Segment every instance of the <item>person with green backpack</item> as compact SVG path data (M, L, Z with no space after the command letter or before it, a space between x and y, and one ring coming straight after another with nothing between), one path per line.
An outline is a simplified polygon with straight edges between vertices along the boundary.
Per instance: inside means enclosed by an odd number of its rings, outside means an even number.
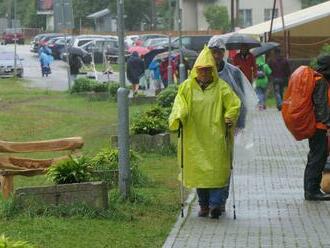
M266 109L266 92L269 81L269 76L271 75L272 71L268 64L265 61L265 57L266 56L262 55L258 57L257 57L256 61L257 67L257 74L255 82L256 89L256 93L258 97L258 106L259 110L263 110Z

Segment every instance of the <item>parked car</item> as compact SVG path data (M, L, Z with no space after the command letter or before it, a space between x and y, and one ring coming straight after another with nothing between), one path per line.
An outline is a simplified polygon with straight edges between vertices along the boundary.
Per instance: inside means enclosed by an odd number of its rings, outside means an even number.
M76 47L80 47L85 44L96 39L110 39L119 41L117 36L105 35L80 35L75 37L74 38L70 44L71 46Z
M129 47L134 46L134 42L140 37L137 35L129 35L125 37L125 42Z
M67 36L65 39L65 37L60 37L52 38L52 39L48 41L48 47L52 50L52 54L55 59L61 59L62 57L62 55L65 51L65 40L66 38L67 45L69 47L71 42L72 36Z
M104 59L104 55L105 55L109 58L111 62L116 63L118 59L119 53L119 47L118 40L110 39L96 39L94 40L89 42L81 46L81 48L87 51L88 53L93 54L95 63L103 63ZM128 52L126 52L124 57L128 57Z
M44 34L40 34L36 36L35 37L31 43L31 47L30 51L33 52L37 53L39 49L43 44L47 45L49 40L56 37L63 36L63 34L55 33L46 33Z
M167 35L159 34L143 34L142 36L141 34L137 40L136 39L134 44L137 45L142 45L140 46L144 45L144 42L149 39L156 38L165 38L169 37Z
M150 50L151 50L161 47L165 45L168 45L169 41L169 39L167 38L151 38L147 40L146 40L143 45L145 47L149 49Z
M0 77L11 77L15 76L15 53L11 52L0 52ZM22 60L24 60L17 55L16 56L16 76L19 77L23 77L24 70L23 67Z
M210 39L213 36L211 35L192 35L188 36L188 35L186 36L182 36L182 44L185 48L199 52L203 49L205 44L207 44ZM177 38L173 40L172 45L175 47L179 47L179 37L177 37Z
M18 28L14 29L10 28L7 28L3 34L2 38L5 45L11 43L15 43L15 33L16 35L16 42L19 44L24 44L24 35L22 29Z

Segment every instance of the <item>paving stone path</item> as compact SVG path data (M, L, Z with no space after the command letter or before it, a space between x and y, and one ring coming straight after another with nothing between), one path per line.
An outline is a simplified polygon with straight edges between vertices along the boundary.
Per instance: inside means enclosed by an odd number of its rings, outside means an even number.
M192 248L197 247L207 248L216 247L310 247L330 247L330 202L309 202L304 200L303 193L303 176L308 148L307 141L296 142L286 129L279 112L273 109L257 113L255 123L257 131L254 135L256 154L254 161L243 164L235 164L235 190L237 219L233 220L231 195L227 204L227 213L218 220L196 217L199 208L196 199L192 204L190 213L181 228L172 232L164 246L177 248L186 247Z

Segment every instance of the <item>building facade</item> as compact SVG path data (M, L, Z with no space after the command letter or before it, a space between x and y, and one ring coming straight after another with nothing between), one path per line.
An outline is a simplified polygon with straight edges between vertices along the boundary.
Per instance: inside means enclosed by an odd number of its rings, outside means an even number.
M180 0L182 11L182 27L184 31L199 31L208 29L208 24L205 19L204 15L204 11L207 6L216 4L217 5L221 5L227 7L229 18L231 11L231 0ZM238 6L235 6L235 17L236 15L236 9L238 9L238 17L239 15L238 27L242 28L254 25L265 21L271 19L272 11L274 0L241 0L233 2L238 2ZM284 0L283 3L283 9L284 15L294 12L301 9L302 5L301 0ZM275 13L275 17L280 15L280 8L279 1L277 1Z

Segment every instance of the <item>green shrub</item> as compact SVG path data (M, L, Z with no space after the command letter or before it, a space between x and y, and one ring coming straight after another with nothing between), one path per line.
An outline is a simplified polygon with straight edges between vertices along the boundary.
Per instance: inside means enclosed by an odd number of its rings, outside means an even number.
M116 186L118 182L118 169L119 159L118 155L119 153L118 149L104 148L92 158L90 162L93 173L93 180L99 180L107 182L111 186ZM130 161L132 181L132 186L140 186L146 183L147 179L140 170L139 167L141 159L136 152L130 150Z
M177 85L170 85L165 89L160 92L157 97L157 103L162 107L166 107L166 108L170 107L170 109L173 105L175 97L178 91L178 89Z
M131 132L134 134L145 134L154 135L165 132L167 129L167 121L165 120L160 116L150 116L149 117L147 113L141 113L143 114L139 114L135 115L131 122Z
M15 241L8 238L3 234L0 237L0 248L31 248L35 247L33 246L27 242L23 241Z
M92 90L95 92L107 92L108 90L109 84L107 83L97 83Z
M120 87L120 84L116 82L111 82L109 85L109 94L111 98L115 98L116 100L117 96L117 92Z
M54 183L59 184L65 184L85 182L89 181L91 175L89 165L89 160L85 157L82 156L78 158L69 157L71 158L59 162L53 166L51 166L48 170L47 175Z
M86 92L91 91L92 85L93 85L95 80L90 79L85 77L83 77L76 79L74 82L74 84L71 89L71 93L77 92Z
M107 83L101 83L94 79L86 78L87 77L82 77L75 80L74 83L73 87L71 89L71 93L88 92L94 91L95 92L107 92L108 90L109 84Z

